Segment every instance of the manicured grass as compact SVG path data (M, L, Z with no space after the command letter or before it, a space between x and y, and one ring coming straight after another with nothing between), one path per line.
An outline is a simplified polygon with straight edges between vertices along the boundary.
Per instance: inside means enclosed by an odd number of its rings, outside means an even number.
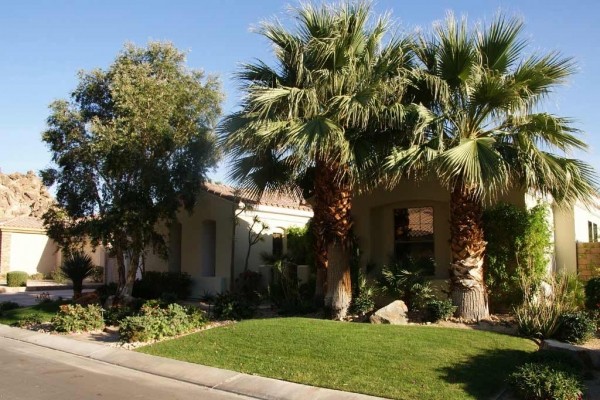
M305 384L399 399L484 399L496 394L505 384L506 377L519 364L523 362L538 348L533 342L520 338L488 332L423 326L399 326L346 323L300 318L279 318L275 319L249 320L137 349L141 352Z
M53 301L51 302L44 302L31 306L18 308L0 313L0 324L10 325L17 322L25 320L37 319L42 322L50 321L55 314L57 313L62 302Z

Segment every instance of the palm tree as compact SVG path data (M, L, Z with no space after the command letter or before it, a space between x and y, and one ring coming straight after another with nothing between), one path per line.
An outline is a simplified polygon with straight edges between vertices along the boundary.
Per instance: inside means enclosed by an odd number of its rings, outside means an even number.
M273 44L276 65L272 67L260 61L244 65L238 74L245 96L241 110L225 118L220 128L222 139L233 161L231 177L249 190L258 193L265 190L303 192L306 197L310 197L314 212L313 226L317 237L317 258L321 267L327 267L327 292L324 305L331 309L333 318L341 318L346 314L351 298L351 287L348 255L349 235L352 225L350 213L354 191L370 189L379 179L381 155L407 135L400 134L407 110L402 101L411 62L410 41L392 38L384 47L381 43L390 25L387 16L371 22L370 6L366 3L348 3L333 6L305 4L294 10L296 26L291 32L277 22L262 24L259 32Z
M415 50L419 64L414 73L416 88L423 94L429 93L429 100L424 105L429 109L428 128L414 135L411 147L396 150L387 163L388 170L394 172L397 180L407 176L437 176L450 191L451 255L450 276L453 302L458 307L457 316L477 320L488 316L487 294L483 276L483 263L486 246L482 224L482 208L485 201L493 201L495 196L512 188L517 188L543 195L551 195L557 203L568 204L578 200L588 201L595 191L596 179L591 166L567 156L572 151L587 148L570 120L541 111L543 102L556 86L564 82L574 71L574 61L557 53L525 56L526 41L521 38L523 25L520 20L499 15L491 24L468 31L466 19L458 21L450 14L444 24L437 26L431 36L420 35Z

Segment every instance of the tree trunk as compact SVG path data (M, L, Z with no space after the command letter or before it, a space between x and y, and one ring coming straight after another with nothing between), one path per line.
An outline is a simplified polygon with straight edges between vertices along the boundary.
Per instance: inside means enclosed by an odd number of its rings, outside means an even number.
M140 255L134 252L128 262L126 277L124 284L119 286L119 296L131 296L132 294L133 287L136 277L140 259Z
M324 300L327 284L327 273L328 257L326 244L322 233L314 229L314 246L316 269L316 284L314 298L314 302L317 307L322 307L324 304ZM314 222L317 217L316 213L313 217L313 227L319 225Z
M339 243L334 242L328 249L329 266L327 273L328 290L325 299L325 305L330 312L333 319L340 320L346 317L351 301L352 296L350 267L348 250Z
M483 266L486 243L484 237L482 220L483 208L480 200L476 193L475 188L458 183L454 188L451 194L450 210L451 247L452 259L450 270L451 295L453 303L457 308L455 316L469 320L479 320L489 317L488 298L483 276Z
M317 172L315 180L314 221L315 233L320 239L320 252L326 251L327 285L326 283L325 307L331 311L332 318L341 319L346 316L352 295L351 290L351 282L349 260L349 234L352 226L351 209L352 191L343 175L343 167L335 162L316 161ZM334 254L330 254L333 250Z

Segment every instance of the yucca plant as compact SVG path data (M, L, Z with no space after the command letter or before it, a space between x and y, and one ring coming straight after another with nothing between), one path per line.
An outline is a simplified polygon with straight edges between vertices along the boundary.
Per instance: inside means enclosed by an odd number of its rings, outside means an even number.
M84 279L91 276L94 272L95 265L94 265L90 256L82 252L73 252L66 257L61 267L62 274L72 281L74 294L72 298L76 299L80 297L82 293L83 283Z

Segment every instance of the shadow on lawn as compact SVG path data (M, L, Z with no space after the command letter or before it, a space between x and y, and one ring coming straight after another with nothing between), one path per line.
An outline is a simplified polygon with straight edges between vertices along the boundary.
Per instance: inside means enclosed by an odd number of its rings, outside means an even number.
M531 356L530 352L515 350L492 350L482 354L476 355L464 361L439 369L441 373L440 378L451 384L457 384L461 386L465 392L478 399L495 398L506 385L508 376L514 371L516 367L528 361ZM464 344L468 347L468 342Z

